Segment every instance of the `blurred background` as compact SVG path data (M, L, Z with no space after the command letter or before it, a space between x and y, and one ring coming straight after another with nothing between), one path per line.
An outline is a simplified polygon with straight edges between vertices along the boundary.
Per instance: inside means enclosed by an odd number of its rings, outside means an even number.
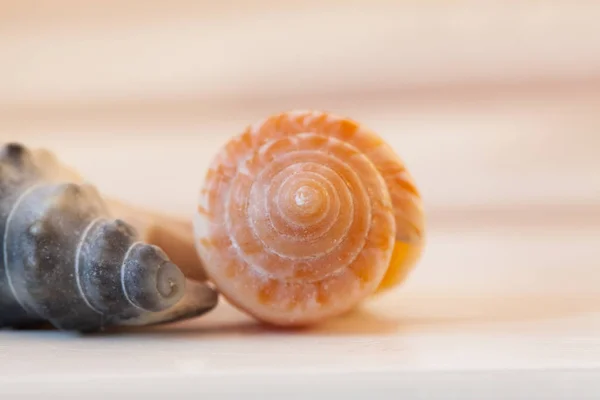
M600 299L600 2L591 1L509 1L245 0L216 1L64 0L44 1L0 0L0 138L52 149L105 192L139 204L187 216L192 213L204 170L219 146L253 122L275 112L292 109L322 109L351 117L376 130L397 149L413 174L424 197L428 220L428 250L404 289L408 296L531 296Z

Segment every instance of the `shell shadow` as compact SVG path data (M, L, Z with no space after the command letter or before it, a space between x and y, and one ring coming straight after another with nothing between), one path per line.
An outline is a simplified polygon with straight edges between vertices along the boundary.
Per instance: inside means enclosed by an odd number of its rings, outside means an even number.
M197 336L201 337L208 336L244 336L276 334L281 335L356 335L372 334L370 335L391 334L397 332L402 320L387 318L364 308L358 308L336 318L333 318L315 326L290 328L274 326L262 323L251 318L238 311L228 304L224 304L212 312L202 317L191 320L151 327L119 327L101 332L85 334L90 337L107 336L139 335L161 337L177 336L184 337Z
M516 297L512 298L454 298L450 299L440 298L403 299L397 302L387 303L385 307L378 308L376 304L370 307L365 306L357 308L337 318L333 318L315 326L300 328L281 328L263 324L237 311L227 303L216 309L210 314L200 318L173 324L149 328L117 329L103 334L134 335L201 337L208 336L235 336L272 335L359 336L363 335L376 336L396 335L411 332L424 333L456 331L463 332L484 327L498 327L549 321L556 321L566 324L562 319L600 312L600 298Z
M149 327L116 327L101 332L80 334L66 333L64 337L70 334L82 338L92 338L122 336L140 336L156 338L164 338L181 337L185 338L244 337L260 335L345 336L384 336L411 333L467 332L472 329L479 329L489 327L511 328L512 324L524 324L547 321L558 321L562 324L570 323L562 319L593 313L600 313L600 298L562 298L558 297L522 298L433 298L401 299L396 302L387 302L384 307L376 304L357 308L337 318L333 318L315 326L300 328L280 328L260 323L225 303L210 313L197 318L179 322ZM49 326L35 326L11 330L18 332L34 332L38 335L45 331L54 332L47 337L54 337L58 333Z

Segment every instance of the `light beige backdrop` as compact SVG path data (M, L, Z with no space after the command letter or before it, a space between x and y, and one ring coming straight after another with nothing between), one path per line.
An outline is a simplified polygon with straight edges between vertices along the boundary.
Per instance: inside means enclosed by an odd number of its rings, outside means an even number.
M0 138L50 147L108 194L174 213L191 214L202 175L212 154L229 138L257 119L281 110L319 108L347 115L368 124L393 144L413 172L424 197L429 217L429 248L403 291L412 295L600 297L600 31L598 2L577 2L375 1L230 1L218 2L174 0L161 2L56 0L36 2L0 0Z

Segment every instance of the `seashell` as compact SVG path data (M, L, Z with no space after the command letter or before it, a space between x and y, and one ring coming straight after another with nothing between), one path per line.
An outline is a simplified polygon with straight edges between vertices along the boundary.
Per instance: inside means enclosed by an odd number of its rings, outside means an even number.
M0 251L0 327L15 328L50 324L57 329L87 332L102 330L112 326L146 326L178 321L201 315L213 309L217 304L218 296L216 291L206 283L190 281L159 246L144 242L138 231L129 223L112 217L109 202L102 198L94 186L85 183L77 173L63 166L50 152L43 150L33 151L19 144L4 145L0 154L0 229L2 233Z
M369 296L401 285L419 258L424 244L424 218L420 195L411 176L394 150L377 135L355 121L323 112L283 112L248 127L243 133L229 140L212 161L204 180L194 224L197 250L209 278L233 305L264 322L277 325L309 325L349 311Z

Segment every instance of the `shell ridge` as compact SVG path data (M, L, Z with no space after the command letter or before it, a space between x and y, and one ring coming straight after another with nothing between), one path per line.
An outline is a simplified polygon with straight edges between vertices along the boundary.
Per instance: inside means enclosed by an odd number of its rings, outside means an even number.
M136 241L130 245L124 257L121 265L120 274L121 287L123 295L128 302L137 309L145 313L145 310L136 304L130 297L126 287L126 279L125 275L126 271L124 266L134 248L139 245L144 245L144 243L140 241Z
M250 133L254 136L258 134L261 130L263 126L268 120L270 118L265 118L258 120L250 125L249 129Z
M83 289L81 281L80 273L81 253L85 240L93 227L97 225L101 221L106 219L102 217L97 217L90 222L87 226L82 233L81 237L76 249L75 258L75 270L76 284L80 294L82 298L87 306L98 314L103 315L102 312L92 305Z
M24 303L14 285L11 274L11 269L8 262L8 250L7 246L9 229L12 221L16 214L16 211L22 202L35 191L45 186L43 183L36 183L24 190L19 196L13 205L7 217L3 235L3 259L7 282L12 293L15 299L24 310L39 317L43 317L35 310Z

